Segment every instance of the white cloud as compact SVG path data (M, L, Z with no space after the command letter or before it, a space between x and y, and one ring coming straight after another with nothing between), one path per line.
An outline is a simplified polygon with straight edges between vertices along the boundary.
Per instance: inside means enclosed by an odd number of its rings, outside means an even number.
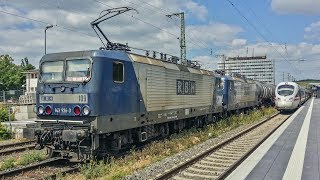
M239 47L246 45L247 41L246 39L233 39L231 45L237 47L238 47L241 46Z
M243 31L241 27L233 25L221 23L219 22L208 22L210 23L206 25L188 26L186 32L190 35L192 39L195 39L199 41L208 46L220 46L231 45L233 40L239 33ZM192 48L203 48L203 45L199 47L189 43L189 46L190 44Z
M185 6L186 8L191 11L191 13L201 20L204 21L208 13L208 11L206 7L202 5L199 5L199 4L192 1L190 1L185 4Z
M16 17L9 14L14 14L22 16L25 15L22 12L17 9L11 7L5 6L0 6L0 11L3 11L9 13L7 14L1 14L1 28L13 28L11 27L17 24L21 24L24 23L29 22L29 21L22 19Z
M192 59L192 61L198 61L200 64L202 69L205 69L213 71L217 69L217 67L218 59L212 56L197 56Z
M20 59L27 56L32 64L37 64L39 59L43 55L44 43L44 27L48 24L59 25L47 30L47 52L73 51L75 50L96 49L102 46L101 42L96 36L90 25L91 21L98 17L101 11L113 7L130 6L138 10L138 15L135 11L128 12L114 18L108 20L100 24L101 28L110 40L114 42L127 43L131 46L158 51L179 56L180 49L178 36L180 36L179 27L176 23L166 17L165 14L184 11L202 20L206 19L208 11L206 7L191 0L184 1L180 0L173 1L169 0L160 1L154 0L142 2L141 0L123 1L109 0L111 1L99 1L103 4L90 0L84 0L80 2L75 0L65 1L55 1L33 0L26 2L18 0L7 1L6 6L0 6L3 10L41 21L45 23L34 22L7 15L5 17L6 21L0 26L0 52L9 54L16 59ZM241 27L219 22L209 22L211 23L200 25L191 25L186 27L188 36L186 38L188 50L200 49L204 47L230 45L242 29ZM8 31L6 27L10 27L21 26L22 21L29 23L26 29L18 28Z
M213 57L200 54L199 51L205 51L204 48L208 48L219 49L219 53L223 53L230 56L245 55L248 47L249 51L248 55L252 55L252 49L255 48L255 55L268 55L268 57L277 59L282 58L268 43L261 43L251 44L239 36L245 30L239 26L222 22L215 22L211 20L207 20L208 13L206 7L191 0L162 0L164 1L154 0L146 1L143 3L139 0L121 1L112 0L106 1L100 1L110 6L106 6L91 0L84 0L80 2L78 0L58 1L36 0L20 1L22 0L9 0L4 6L0 6L1 10L46 22L43 24L8 15L3 15L1 20L0 33L0 50L1 54L9 54L20 63L20 59L24 57L28 57L32 63L38 66L38 61L44 53L44 27L48 24L59 24L47 31L47 52L51 53L54 52L96 49L102 46L101 42L96 36L90 25L91 21L98 17L99 13L103 10L111 7L127 6L131 6L139 11L139 15L132 11L116 17L101 23L101 27L109 39L114 42L127 43L131 46L136 47L163 52L178 56L180 51L179 42L177 38L180 34L179 24L165 17L166 14L185 11L187 14L186 18L192 15L201 20L205 19L209 23L205 23L194 25L187 25L186 29L187 53L191 58L194 51L199 55L191 59L198 60L202 63L202 67L213 70L217 68L217 59ZM310 58L315 59L320 57L320 44L313 44L308 41L308 43L304 43L289 45L287 47L289 58ZM305 29L306 36L318 31L318 23L316 22ZM284 46L280 47L278 43L273 43L280 53L285 54ZM279 71L284 71L287 67L285 65L279 65ZM307 65L302 64L299 68L308 68ZM164 30L156 28L159 27Z
M320 12L320 1L318 0L272 0L271 5L272 9L277 12L280 13L286 14L289 13L308 14L319 14Z
M309 26L304 29L305 31L304 39L305 38L307 40L316 41L320 41L320 21L312 23L310 26Z

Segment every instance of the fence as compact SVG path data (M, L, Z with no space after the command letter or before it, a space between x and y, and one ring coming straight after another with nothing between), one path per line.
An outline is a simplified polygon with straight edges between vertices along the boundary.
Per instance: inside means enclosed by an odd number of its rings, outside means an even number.
M10 90L8 91L0 91L0 102L7 104L8 103L16 104L21 103L21 97L26 96L25 94L25 90ZM29 95L28 93L27 95Z

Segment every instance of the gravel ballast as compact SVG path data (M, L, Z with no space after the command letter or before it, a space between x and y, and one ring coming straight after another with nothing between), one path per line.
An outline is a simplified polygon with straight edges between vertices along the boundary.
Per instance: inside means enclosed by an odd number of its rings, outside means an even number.
M179 164L186 161L192 157L204 152L214 146L224 141L242 131L268 118L266 117L249 124L243 125L242 125L237 128L234 129L229 131L222 134L217 137L213 138L192 147L187 150L166 158L151 165L141 170L136 171L131 175L125 177L124 179L132 180L141 179L154 179L156 176L165 171L171 169L178 164Z

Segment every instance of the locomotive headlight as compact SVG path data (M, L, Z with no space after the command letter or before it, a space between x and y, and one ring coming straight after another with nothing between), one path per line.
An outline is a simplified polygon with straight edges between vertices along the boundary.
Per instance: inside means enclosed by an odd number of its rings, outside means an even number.
M83 115L89 115L90 114L90 110L89 106L84 106L83 109Z
M43 106L39 106L38 109L38 114L43 114L44 112L44 107Z

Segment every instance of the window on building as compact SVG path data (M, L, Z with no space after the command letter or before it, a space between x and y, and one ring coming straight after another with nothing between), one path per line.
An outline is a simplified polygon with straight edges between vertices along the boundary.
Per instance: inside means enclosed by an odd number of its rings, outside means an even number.
M124 82L124 64L120 62L113 62L113 81L117 83L121 83Z

